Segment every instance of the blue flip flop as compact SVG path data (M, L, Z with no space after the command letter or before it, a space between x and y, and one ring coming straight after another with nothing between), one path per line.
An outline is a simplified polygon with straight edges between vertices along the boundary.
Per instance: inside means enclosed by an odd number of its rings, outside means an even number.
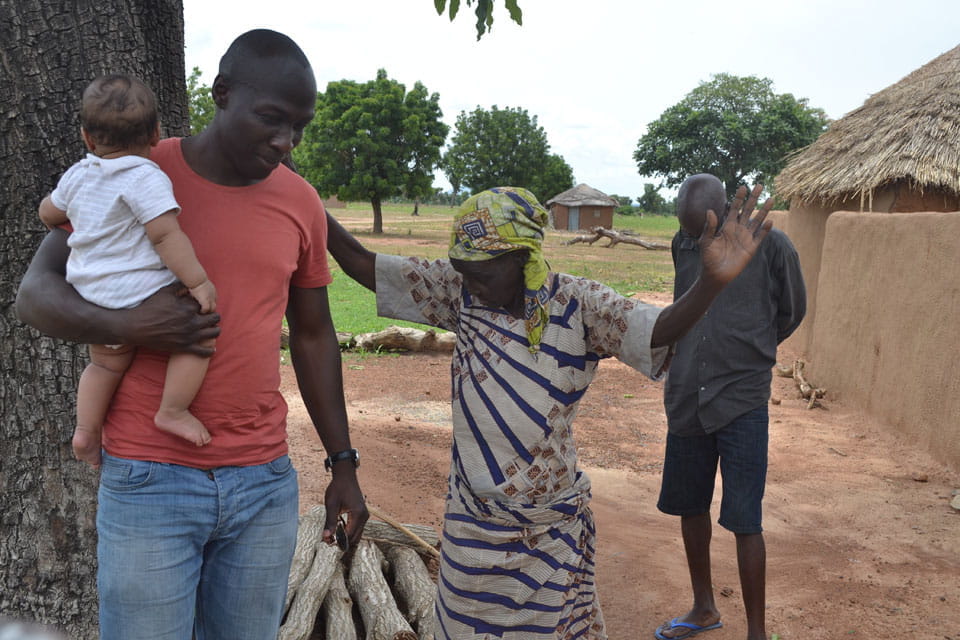
M654 635L659 640L681 640L695 636L702 632L717 629L723 627L722 622L719 621L711 625L701 626L692 623L680 621L680 618L674 618L669 623L665 623L656 629ZM679 627L689 630L684 634L671 637L665 636L662 632L666 630L672 630Z

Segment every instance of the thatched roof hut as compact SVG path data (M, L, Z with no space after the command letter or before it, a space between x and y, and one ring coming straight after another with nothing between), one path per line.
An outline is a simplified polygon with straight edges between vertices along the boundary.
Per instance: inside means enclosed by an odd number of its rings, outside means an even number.
M558 194L546 202L547 206L556 203L569 207L578 206L596 206L605 207L610 206L615 207L620 204L614 199L600 191L591 187L587 184L581 183L573 188Z
M960 194L960 45L943 54L889 87L871 96L864 104L833 123L815 142L797 154L776 179L777 194L788 201L822 204L841 201L859 201L861 210L873 210L873 199L878 189L899 184L923 196L925 190L943 194L954 201Z

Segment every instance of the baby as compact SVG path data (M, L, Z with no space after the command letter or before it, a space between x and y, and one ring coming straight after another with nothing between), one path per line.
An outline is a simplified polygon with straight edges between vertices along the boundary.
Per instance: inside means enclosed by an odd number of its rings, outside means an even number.
M81 104L81 134L90 154L67 170L52 193L39 206L40 219L49 227L70 223L73 230L68 242L71 251L67 264L67 279L85 299L106 308L133 308L161 288L179 280L199 304L203 314L216 309L216 291L176 219L180 210L169 179L148 156L160 139L156 100L151 90L138 79L123 75L108 75L95 79L84 91ZM135 353L131 345L89 345L90 363L80 378L77 395L77 423L72 442L75 456L97 468L100 463L101 429L115 390ZM188 410L206 374L209 359L185 353L173 353L169 359L161 402L155 418L156 427L202 446L210 442L210 433Z

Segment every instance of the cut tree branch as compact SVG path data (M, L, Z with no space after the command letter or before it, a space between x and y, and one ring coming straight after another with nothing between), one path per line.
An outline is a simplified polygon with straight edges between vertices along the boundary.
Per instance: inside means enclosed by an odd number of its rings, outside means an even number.
M792 367L786 367L778 364L776 367L776 374L781 377L790 377L794 379L802 398L808 400L807 408L810 409L819 404L819 400L824 397L827 389L815 387L805 379L804 368L806 364L804 360L798 358Z
M670 250L670 246L665 244L647 241L628 233L608 229L598 226L590 229L591 234L582 234L564 242L563 244L568 246L580 242L586 243L591 245L602 237L606 237L610 240L609 244L605 245L605 248L610 248L619 243L623 243L637 245L650 250Z

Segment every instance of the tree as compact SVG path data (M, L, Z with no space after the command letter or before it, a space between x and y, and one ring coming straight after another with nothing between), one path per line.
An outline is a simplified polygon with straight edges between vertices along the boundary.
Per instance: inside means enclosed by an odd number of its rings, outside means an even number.
M294 158L304 177L324 195L335 193L342 200L369 200L374 210L374 233L382 233L382 201L402 193L415 199L432 192L433 170L440 162L440 152L449 128L442 120L438 93L430 94L419 81L408 94L403 84L388 78L385 70L380 69L375 80L362 84L348 80L328 83L326 93L318 94L316 119L306 128L303 142L294 153Z
M822 109L810 107L805 99L798 99L790 94L774 94L771 79L752 76L740 77L728 74L715 74L710 81L702 83L648 126L648 131L639 141L634 155L640 175L663 176L662 186L678 186L690 175L703 172L715 175L724 182L728 195L732 196L738 186L746 181L768 183L783 168L787 154L813 142L826 128L828 120Z
M542 198L542 203L556 195L573 187L574 183L574 177L572 169L565 161L562 156L555 154L549 154L546 159L542 169L530 184L530 191Z
M667 203L654 184L648 183L644 183L644 194L637 198L639 210L651 214L659 214L666 213Z
M191 135L195 135L201 132L213 119L215 111L215 104L212 97L211 87L201 84L200 79L202 72L198 67L194 67L187 79L187 88L190 130Z
M456 121L454 134L442 164L452 184L463 185L475 192L496 186L515 186L529 188L542 202L573 186L573 172L560 155L551 155L545 130L537 124L537 117L529 115L525 109L508 107L500 110L495 104L489 111L478 106L472 113L461 112Z
M477 20L476 25L478 42L483 35L492 29L494 0L465 0L468 7L476 3L475 13ZM516 0L505 0L505 5L513 21L518 25L522 25L522 12ZM449 7L449 19L453 21L459 10L460 0L450 0ZM434 0L435 7L439 16L443 14L448 0Z
M158 98L164 135L187 134L182 2L173 0L0 0L0 37L5 61L0 70L0 171L5 178L0 183L0 301L0 365L4 382L0 386L0 455L3 459L0 479L0 613L56 626L74 638L96 638L95 545L96 475L73 458L71 449L76 381L86 362L85 348L44 337L17 321L14 308L15 292L24 271L45 232L36 215L39 200L54 187L61 173L83 155L77 107L82 90L95 76L114 71L134 73L151 86Z
M463 183L463 175L467 172L462 158L446 153L442 157L438 167L443 171L451 185L452 194L455 200L460 193Z

